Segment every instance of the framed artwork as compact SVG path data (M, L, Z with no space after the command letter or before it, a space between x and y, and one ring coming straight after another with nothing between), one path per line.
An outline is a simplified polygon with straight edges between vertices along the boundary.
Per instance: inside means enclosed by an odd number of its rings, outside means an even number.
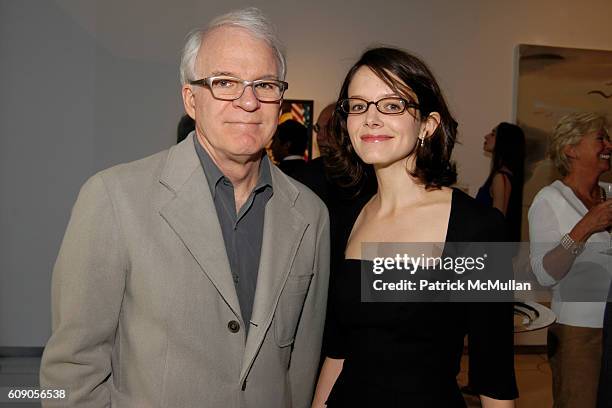
M518 48L518 73L516 95L516 104L517 124L523 129L526 139L525 182L523 204L523 236L526 232L527 210L538 191L559 177L552 163L546 157L549 138L558 120L564 115L575 112L598 112L612 118L612 51L582 49L520 44ZM611 174L605 174L603 180L612 181Z
M305 152L305 157L307 161L312 156L313 136L313 108L314 102L311 100L284 99L281 106L281 114L279 124L290 119L294 120L304 125L307 129L308 140L307 149Z

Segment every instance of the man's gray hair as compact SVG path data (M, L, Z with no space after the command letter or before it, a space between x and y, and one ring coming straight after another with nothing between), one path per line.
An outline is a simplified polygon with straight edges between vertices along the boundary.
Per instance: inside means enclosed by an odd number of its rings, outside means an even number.
M284 53L284 49L277 35L275 28L260 10L254 7L244 8L245 9L236 10L220 16L211 21L206 29L197 29L190 32L187 36L185 45L181 56L180 73L180 80L183 85L200 78L195 78L196 72L195 72L197 56L203 40L209 32L217 28L224 26L229 26L242 28L248 30L253 36L266 42L274 52L277 62L279 79L284 81L286 73L286 59Z

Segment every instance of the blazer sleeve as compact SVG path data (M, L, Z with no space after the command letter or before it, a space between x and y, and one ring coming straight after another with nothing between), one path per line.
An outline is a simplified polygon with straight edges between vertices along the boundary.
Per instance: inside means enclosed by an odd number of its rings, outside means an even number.
M110 407L110 394L105 383L111 380L111 355L124 291L127 266L124 242L111 199L102 176L95 175L82 187L72 213L53 272L52 281L52 334L45 348L41 364L40 378L41 387L67 389L69 399L60 403L61 407ZM58 406L51 403L43 406Z
M289 370L289 379L291 386L292 408L305 408L310 407L314 390L314 386L319 365L322 336L326 311L330 262L329 218L325 208L322 223L319 227L317 238L313 277L306 297L294 342Z

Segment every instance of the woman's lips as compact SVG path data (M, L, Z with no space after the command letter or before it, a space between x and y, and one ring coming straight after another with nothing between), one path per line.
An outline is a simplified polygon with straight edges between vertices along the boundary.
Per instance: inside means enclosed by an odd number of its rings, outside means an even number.
M389 140L393 138L392 136L384 135L363 135L359 138L366 143L376 143L383 142Z

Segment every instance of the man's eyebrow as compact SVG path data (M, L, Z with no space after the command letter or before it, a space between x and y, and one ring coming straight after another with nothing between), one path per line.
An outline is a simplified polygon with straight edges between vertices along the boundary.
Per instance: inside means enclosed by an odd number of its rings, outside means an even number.
M270 75L265 75L258 78L259 79L270 79L279 80L278 76L274 74L268 74Z
M226 71L214 71L209 75L212 76L227 76L242 79L241 77L236 74L232 72ZM255 78L255 80L262 79L271 79L278 80L278 76L274 74L270 74Z
M210 76L224 76L239 77L235 74L227 71L213 71Z

